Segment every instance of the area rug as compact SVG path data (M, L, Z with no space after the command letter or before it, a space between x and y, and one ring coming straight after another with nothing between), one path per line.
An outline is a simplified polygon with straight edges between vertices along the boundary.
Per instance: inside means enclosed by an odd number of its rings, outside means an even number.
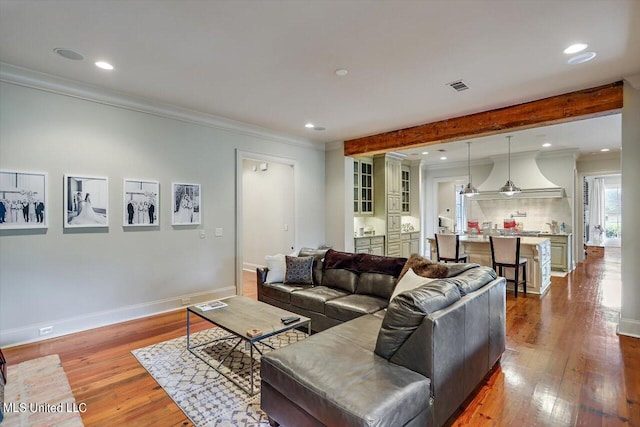
M58 355L54 354L13 365L7 366L7 383L5 389L5 417L1 425L3 427L30 426L46 426L69 427L84 426L79 411L84 407L76 403Z
M267 417L260 409L260 393L250 396L229 380L195 356L186 349L186 336L132 351L133 355L174 401L191 421L198 427L220 426L269 426ZM224 362L220 369L248 388L250 359L249 352L241 343ZM295 329L263 340L274 348L279 348L304 339L307 335ZM220 342L202 348L202 354L219 361L233 348L237 340ZM218 327L193 334L190 336L192 346L208 342L229 334ZM259 364L260 356L254 349L255 362L254 367L254 386L259 390L260 380ZM258 343L260 351L267 352L272 350Z

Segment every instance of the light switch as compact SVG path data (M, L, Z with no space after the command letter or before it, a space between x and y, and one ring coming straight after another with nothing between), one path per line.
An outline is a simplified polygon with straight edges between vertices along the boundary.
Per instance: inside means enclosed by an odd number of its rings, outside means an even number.
M220 237L223 236L223 228L215 228L215 235L216 237Z
M288 231L289 227L287 223L285 223L284 226L284 231Z

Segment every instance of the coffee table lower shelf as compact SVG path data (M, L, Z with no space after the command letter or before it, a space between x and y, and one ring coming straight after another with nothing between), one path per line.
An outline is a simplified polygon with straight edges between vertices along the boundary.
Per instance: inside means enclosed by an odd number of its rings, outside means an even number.
M249 337L240 332L233 330L213 321L210 316L206 316L208 312L200 312L192 307L187 307L187 349L191 353L234 384L250 396L257 394L254 383L254 366L255 362L254 349L262 356L263 352L258 348L257 343L269 349L276 349L272 346L262 341L272 336L280 334L292 329L307 326L307 335L311 335L311 323L309 319L303 317L300 321L287 325L282 325L274 330L255 337ZM243 341L245 349L249 348L250 362L250 385L248 388L236 380L221 368L226 360L236 349ZM228 332L229 335L196 345L191 346L191 313ZM214 359L202 355L204 348L216 343L231 340L238 340L235 344L223 357L220 361L210 362Z

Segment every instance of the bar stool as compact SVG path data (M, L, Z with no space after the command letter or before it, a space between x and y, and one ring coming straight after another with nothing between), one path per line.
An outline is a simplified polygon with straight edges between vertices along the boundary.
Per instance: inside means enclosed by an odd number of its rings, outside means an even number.
M527 258L520 258L520 237L498 237L490 236L490 242L493 268L500 276L504 277L503 271L503 267L514 268L514 279L507 279L507 282L514 282L515 298L518 294L519 277L520 267L522 266L522 280L524 294L526 295L526 274L527 270L526 266ZM496 268L499 267L499 272Z
M447 234L436 234L435 237L436 242L437 258L438 262L442 261L447 262L449 261L454 262L467 262L467 255L463 253L459 253L460 246L459 241L459 235Z

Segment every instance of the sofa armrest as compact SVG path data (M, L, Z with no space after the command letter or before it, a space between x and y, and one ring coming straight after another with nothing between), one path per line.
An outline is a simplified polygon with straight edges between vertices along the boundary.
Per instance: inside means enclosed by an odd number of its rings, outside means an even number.
M267 277L268 269L267 267L258 267L257 269L256 267L257 284L257 288L258 300L261 301L264 299L262 297L263 293L263 288Z

